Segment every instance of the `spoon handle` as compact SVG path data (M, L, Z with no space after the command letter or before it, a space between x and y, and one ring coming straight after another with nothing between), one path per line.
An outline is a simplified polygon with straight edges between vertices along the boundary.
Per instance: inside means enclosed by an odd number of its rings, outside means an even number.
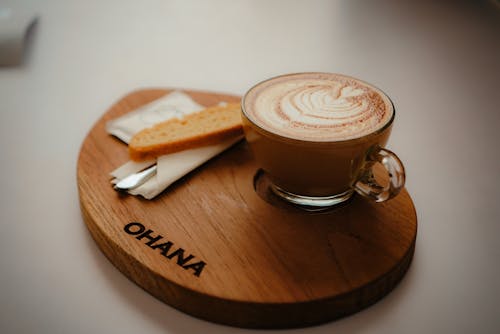
M123 179L118 182L114 187L114 189L122 191L130 190L135 188L143 184L153 176L156 174L157 168L156 164L140 172L129 175Z

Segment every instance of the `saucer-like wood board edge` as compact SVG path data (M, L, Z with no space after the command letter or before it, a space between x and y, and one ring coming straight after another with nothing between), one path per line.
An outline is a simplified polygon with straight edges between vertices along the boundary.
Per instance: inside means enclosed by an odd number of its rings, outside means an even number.
M413 258L417 229L416 211L406 189L389 202L373 203L357 195L347 204L329 212L307 213L276 201L269 193L255 191L252 181L258 168L245 142L240 143L181 179L151 202L138 197L119 194L111 188L109 172L128 160L127 146L105 132L106 122L168 93L167 89L146 89L130 93L113 105L92 128L82 145L78 162L77 178L82 216L93 238L106 257L125 275L154 296L179 310L203 319L234 326L256 328L278 328L301 327L326 322L358 311L374 303L392 290L404 275ZM210 106L222 101L231 102L240 100L237 96L196 91L184 91L200 104Z

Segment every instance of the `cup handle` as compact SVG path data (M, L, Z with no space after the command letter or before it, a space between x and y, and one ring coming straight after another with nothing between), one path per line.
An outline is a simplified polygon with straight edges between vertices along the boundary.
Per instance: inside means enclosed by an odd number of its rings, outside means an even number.
M398 156L389 150L379 147L377 147L368 154L365 166L361 172L361 176L356 183L354 187L359 194L379 202L386 201L396 196L404 186L405 182L405 174L404 167ZM389 181L387 185L382 185L375 179L373 168L377 162L382 164L389 177Z

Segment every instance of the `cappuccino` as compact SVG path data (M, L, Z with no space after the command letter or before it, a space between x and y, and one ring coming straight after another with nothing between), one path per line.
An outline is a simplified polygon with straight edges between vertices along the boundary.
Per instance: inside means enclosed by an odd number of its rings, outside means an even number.
M242 101L242 120L246 139L257 161L271 182L271 190L286 201L303 206L326 207L343 202L350 198L354 191L378 201L386 200L396 195L404 184L404 168L395 154L383 148L389 138L395 113L391 100L379 89L363 81L339 74L323 73L300 73L280 76L261 82L250 89L245 95ZM374 180L372 168L377 161L385 167L390 183L382 186Z
M377 131L389 122L394 113L391 101L378 89L362 81L350 77L337 74L319 73L301 73L277 77L263 82L253 87L247 94L244 101L244 108L248 117L252 119L257 125L271 132L287 137L301 140L320 141L340 141L358 138Z

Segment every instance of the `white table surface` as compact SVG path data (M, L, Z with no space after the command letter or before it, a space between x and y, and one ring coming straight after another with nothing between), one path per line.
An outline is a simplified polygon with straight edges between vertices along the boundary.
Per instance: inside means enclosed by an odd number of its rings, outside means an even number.
M418 212L419 229L414 260L405 278L389 295L376 304L352 316L319 326L294 330L289 333L500 333L500 125L500 8L497 1L414 2L386 1L164 1L50 1L18 1L16 5L34 9L40 16L22 66L0 68L0 333L246 333L251 331L206 322L180 312L152 297L126 278L103 256L90 236L80 214L76 181L77 156L84 138L100 115L124 94L142 87L180 87L243 94L253 83L278 74L302 71L325 71L349 74L376 84L393 97L398 113L389 147L398 153L407 168L407 187Z

